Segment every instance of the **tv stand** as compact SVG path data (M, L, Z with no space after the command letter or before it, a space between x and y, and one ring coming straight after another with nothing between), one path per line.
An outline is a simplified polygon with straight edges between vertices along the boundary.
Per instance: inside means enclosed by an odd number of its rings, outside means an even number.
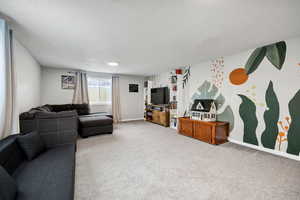
M145 111L145 120L154 123L167 127L169 127L169 115L170 117L168 105L147 105Z

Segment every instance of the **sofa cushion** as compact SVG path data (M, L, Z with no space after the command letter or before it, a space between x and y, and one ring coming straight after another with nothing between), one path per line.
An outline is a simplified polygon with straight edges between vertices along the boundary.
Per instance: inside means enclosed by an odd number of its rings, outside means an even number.
M99 126L112 125L113 121L110 117L105 116L101 115L90 115L86 116L80 116L79 119L80 123L80 127L95 127Z
M51 112L51 109L46 105L36 108L35 109L41 112Z
M88 115L90 113L90 109L88 104L72 104L73 109L75 109L77 111L78 115Z
M44 151L45 151L45 145L40 136L37 132L32 132L24 135L20 135L17 139L19 144L21 148L24 152L28 160L31 160L38 156L38 155Z
M17 187L15 182L14 180L6 171L1 165L0 168L0 199L3 200L14 200L16 196L17 191Z
M55 112L68 111L72 110L76 110L79 116L80 115L85 115L89 114L90 108L89 110L89 105L87 104L61 104L59 105L47 105L45 106L50 106L52 111Z
M19 119L22 120L27 120L34 119L36 113L39 112L36 108L34 108L30 109L28 112L24 112L20 114Z
M11 175L26 159L26 157L22 150L19 146L17 142L17 137L20 135L11 135L1 140L0 141L0 165Z
M73 200L74 194L74 186L75 164L75 144L71 145L65 145L58 147L50 149L43 153L35 159L31 161L26 161L17 169L13 175L14 180L15 179L18 186L18 191L17 200Z

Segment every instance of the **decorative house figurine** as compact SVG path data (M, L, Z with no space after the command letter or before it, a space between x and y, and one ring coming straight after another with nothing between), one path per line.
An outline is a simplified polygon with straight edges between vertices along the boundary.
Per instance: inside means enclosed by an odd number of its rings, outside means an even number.
M216 121L217 111L216 105L213 99L196 99L193 104L191 110L191 119L205 121Z

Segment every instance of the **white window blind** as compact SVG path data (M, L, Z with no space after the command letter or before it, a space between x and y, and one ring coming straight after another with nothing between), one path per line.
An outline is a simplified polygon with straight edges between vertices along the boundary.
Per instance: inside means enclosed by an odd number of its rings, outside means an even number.
M108 78L88 77L88 90L90 102L91 105L104 105L111 104L112 89L111 84L112 86L112 82L111 79Z

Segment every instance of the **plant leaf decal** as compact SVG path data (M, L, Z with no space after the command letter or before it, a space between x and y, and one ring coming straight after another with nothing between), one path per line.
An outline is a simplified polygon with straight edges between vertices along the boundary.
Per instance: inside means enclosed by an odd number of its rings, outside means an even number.
M261 47L256 49L255 49L250 56L247 61L245 67L246 70L248 75L252 73L257 69L259 65L262 61L266 54L267 47Z
M186 69L185 69L183 77L183 86L182 84L183 88L184 89L189 79L190 75L190 70L191 66L187 66L189 67Z
M256 130L258 123L258 121L256 115L256 107L253 101L248 98L247 96L241 94L237 95L242 99L242 103L240 105L239 109L240 117L242 118L244 125L244 131L243 142L255 145L258 145L258 142L256 134Z
M299 135L300 125L299 121L300 119L300 90L298 90L298 91L295 95L290 101L288 105L291 118L291 122L290 127L288 131L288 142L287 153L293 154L298 156L300 152L300 133Z
M266 56L273 66L274 65L277 69L281 70L282 67L284 63L286 55L286 43L283 41L281 41L267 46L267 51Z
M265 95L265 98L268 109L264 112L264 116L265 126L266 127L261 136L261 141L264 147L271 149L275 149L276 142L278 133L278 128L277 124L279 119L279 104L278 99L274 90L272 81L270 81L268 88Z

